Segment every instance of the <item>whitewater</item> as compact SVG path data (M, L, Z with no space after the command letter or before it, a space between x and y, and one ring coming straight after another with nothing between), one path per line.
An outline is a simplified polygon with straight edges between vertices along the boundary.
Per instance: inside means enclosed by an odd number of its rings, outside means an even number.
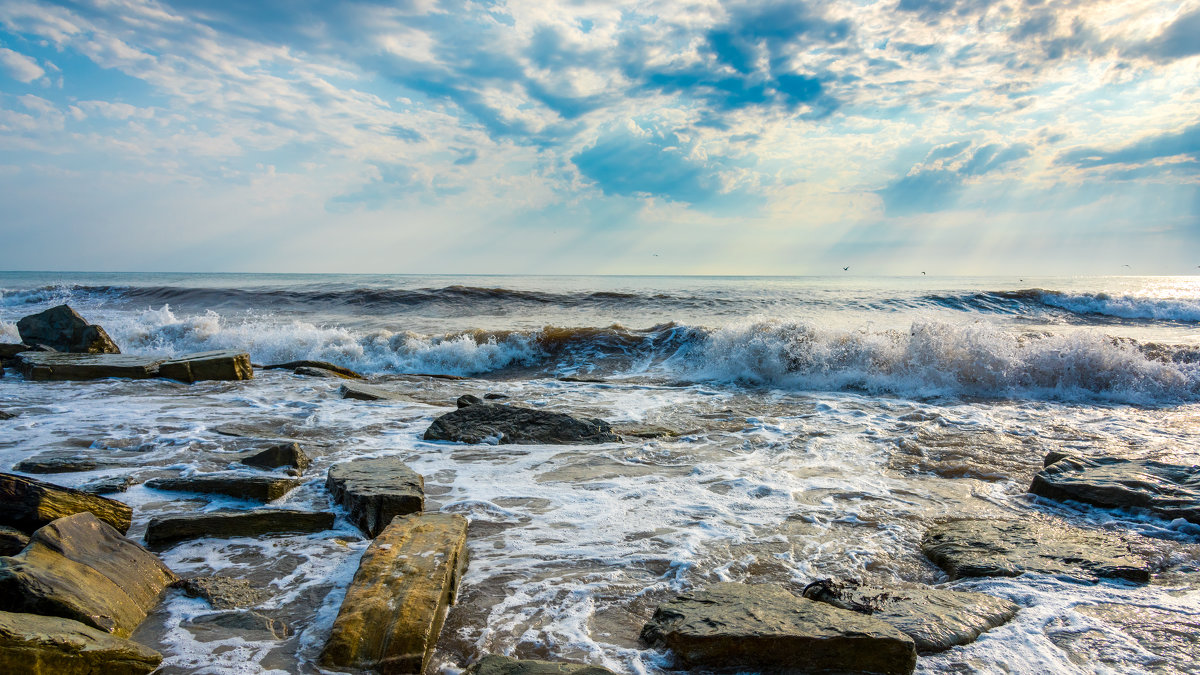
M295 439L314 460L302 486L271 506L336 511L323 485L327 467L352 458L397 456L425 477L428 508L467 516L471 563L435 654L435 669L452 675L485 653L591 662L625 673L668 673L669 656L637 642L639 630L658 604L678 592L722 580L779 584L797 591L813 580L833 577L880 585L929 584L1005 597L1022 607L1015 619L966 646L918 659L918 672L1200 673L1200 527L1143 513L1052 502L1026 494L1031 479L1051 450L1200 464L1200 277L951 278L595 277L0 273L0 342L18 342L17 319L65 302L106 329L124 353L169 356L214 349L245 349L258 366L301 359L334 361L404 395L404 400L371 403L340 398L337 382L258 368L251 382L184 385L166 381L26 382L10 369L0 381L0 409L17 415L0 423L0 472L35 455L89 457L103 464L97 470L36 476L73 488L101 476L130 475L140 484L117 497L135 507L133 539L155 515L252 506L239 500L164 493L139 485L150 478L228 469L233 457L260 439ZM201 600L171 594L134 637L165 654L163 673L310 673L367 540L340 515L334 530L313 535L190 541L160 551L165 562L181 575L217 574L246 578L272 592L265 612L290 624L293 634L281 640L216 632L196 620L213 611ZM1043 575L950 581L919 552L922 533L937 521L964 516L1044 519L1131 537L1158 565L1150 585L1107 580L1093 585ZM462 394L507 396L514 403L608 420L620 431L670 430L600 446L476 446L422 441L424 429Z

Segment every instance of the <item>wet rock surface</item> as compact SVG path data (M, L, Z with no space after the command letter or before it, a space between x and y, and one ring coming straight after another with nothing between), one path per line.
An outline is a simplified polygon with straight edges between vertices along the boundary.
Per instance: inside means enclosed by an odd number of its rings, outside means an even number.
M434 513L399 517L386 527L364 553L320 658L320 664L330 668L355 668L372 669L382 673L423 673L428 665L449 607L455 600L459 581L467 565L467 519L457 514Z
M201 634L201 640L206 632L212 640L240 637L251 640L271 639L280 640L287 638L292 634L291 628L285 622L254 611L227 611L195 617L186 623L192 632Z
M348 510L350 520L370 537L374 537L397 516L420 512L424 507L424 478L396 458L378 458L352 461L335 465L329 469L326 485L336 502Z
M27 675L139 675L154 671L162 661L162 655L149 648L128 640L117 637L69 619L0 611L0 672Z
M584 664L535 660L519 660L499 655L486 655L466 669L463 675L613 675L612 671L599 666Z
M1004 624L1015 616L1020 607L1010 601L981 593L929 588L919 589L888 589L864 587L826 580L808 585L804 591L804 597L844 609L870 615L891 625L912 638L919 652L932 653L972 642L986 631Z
M1116 536L1035 520L992 520L964 519L930 527L921 543L926 556L953 578L988 576L1018 576L1026 572L1061 575L1092 582L1100 578L1117 578L1140 582L1149 582L1151 568L1148 561L1132 553L1128 545Z
M245 380L253 377L247 353L234 351L215 351L187 355L176 359L164 360L151 357L104 353L90 354L47 352L24 352L17 356L17 367L27 379L37 381L86 380L109 378L141 379L162 377L188 383L204 380Z
M685 593L659 607L640 635L645 643L670 649L681 668L728 671L764 671L796 674L818 671L912 673L917 656L913 640L885 621L794 595L774 585L719 583L702 590Z
M127 532L131 523L132 509L124 503L76 490L13 474L0 473L0 524L8 525L29 533L59 518L83 512L90 512L122 533Z
M596 444L620 441L609 424L599 419L578 419L565 414L501 404L475 403L436 418L423 435L425 440L471 443L524 444Z
M9 556L17 554L29 543L29 536L20 530L8 526L0 525L0 556Z
M253 371L248 353L232 350L221 350L190 354L179 358L162 361L157 367L158 376L187 383L193 383L199 381L216 380L227 381L252 379Z
M124 492L130 487L139 483L133 476L113 476L90 481L80 486L79 490L86 493L94 495L114 494Z
M220 494L237 498L267 502L280 498L299 485L301 480L267 475L249 475L229 473L200 475L180 478L170 478L154 479L146 482L145 486L160 490Z
M1151 460L1140 460L1111 457L1087 458L1056 453L1046 456L1045 468L1035 476L1029 489L1030 493L1057 500L1073 500L1103 507L1147 509L1166 518L1181 518L1200 525L1200 465L1185 466L1168 464Z
M301 369L324 371L324 374L332 374L343 378L352 379L364 379L362 375L350 369L329 362L312 360L300 360L283 363L273 364L264 366L263 369L281 369L292 370L296 373Z
M400 394L370 385L354 382L356 383L345 383L341 385L339 391L341 398L368 401L404 400Z
M226 512L212 512L154 518L148 524L144 539L149 546L159 546L185 540L206 537L222 538L237 537L252 537L270 534L319 532L332 528L335 519L334 514L330 513L267 509L246 511Z
M59 352L94 354L120 354L119 349L101 326L89 324L78 312L64 304L46 310L37 314L24 317L16 323L23 344L34 346L44 346Z
M298 443L292 442L273 445L242 459L241 463L251 466L269 469L283 467L291 467L293 475L299 475L311 464L311 460Z
M269 593L253 586L248 580L221 576L193 577L178 581L175 586L181 589L187 596L205 599L215 609L232 609L254 607L263 603L270 597Z

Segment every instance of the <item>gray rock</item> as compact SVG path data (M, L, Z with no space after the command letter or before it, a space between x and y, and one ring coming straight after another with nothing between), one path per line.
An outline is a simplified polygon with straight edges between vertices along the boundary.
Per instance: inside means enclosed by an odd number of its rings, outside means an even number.
M101 465L95 459L74 454L69 455L58 453L46 453L19 462L13 466L13 470L24 473L39 474L64 473L91 471L96 469Z
M27 675L144 675L157 669L162 660L162 654L134 642L113 636L72 620L26 613L0 612L0 672Z
M669 648L675 655L678 667L691 670L755 671L795 674L824 671L906 674L914 670L917 656L913 640L887 623L874 618L796 596L777 586L719 583L702 590L685 593L659 607L641 633L642 640L651 645Z
M257 453L241 459L241 463L251 466L270 469L286 466L291 467L294 475L299 475L311 464L311 460L303 451L298 443L290 442L270 446Z
M338 374L324 369L304 366L296 368L293 372L293 374L311 377L326 378L336 378L340 377Z
M424 487L423 478L397 458L378 458L352 461L335 465L329 469L326 485L336 501L348 510L350 520L372 539L397 516L420 512L424 505Z
M0 420L8 420L17 417L17 414L1 410L0 411Z
M919 652L926 653L938 652L972 642L984 632L1004 624L1016 615L1019 607L1012 602L981 593L928 588L922 589L887 589L863 587L823 580L809 585L804 591L805 597L837 607L870 615L892 625L913 639Z
M166 478L150 480L144 484L148 487L162 490L221 494L237 498L267 502L280 498L299 485L301 481L297 479L266 475L249 475L234 473L217 473L178 478Z
M358 383L343 383L339 390L340 395L345 399L350 399L368 401L395 400L403 400L398 394L374 386Z
M233 351L204 352L167 360L150 357L107 353L88 354L80 353L36 352L22 352L17 357L17 367L27 379L37 381L86 380L114 377L118 378L143 379L160 376L188 383L203 380L244 380L252 377L248 353Z
M97 479L81 485L79 489L80 491L95 495L100 495L125 492L130 487L138 483L136 479L131 476L115 476Z
M247 511L223 512L211 512L161 517L150 520L144 538L148 546L158 546L183 540L206 537L223 538L285 533L308 533L324 531L333 527L335 518L333 513L287 510L262 509Z
M316 370L325 371L322 375L327 373L331 373L336 376L348 379L364 379L362 375L350 369L339 366L335 364L323 361L307 360L301 360L263 366L265 369L287 369L299 373L300 369Z
M1138 582L1148 582L1150 577L1150 562L1133 554L1126 543L1114 536L1033 520L994 520L967 519L950 522L930 528L923 539L922 550L929 559L944 570L952 578L990 576L1013 577L1027 572L1066 576L1094 582L1099 578L1120 578Z
M15 363L15 357L20 353L31 350L30 346L24 344L0 343L0 366L8 367Z
M29 536L20 530L8 526L0 525L0 556L11 556L17 554L27 546L30 540Z
M426 440L472 443L494 442L502 444L596 444L620 441L607 423L598 419L580 420L565 414L508 405L479 403L437 417L422 437Z
M468 394L459 397L456 402L456 407L460 409L473 405L483 403L483 400L476 396Z
M282 640L293 634L286 622L254 611L244 611L226 611L200 616L189 620L186 625L203 640L207 637L213 640L237 636L252 641L267 639Z
M554 662L535 660L518 660L499 655L487 655L467 668L462 675L615 675L609 670L599 666L565 662Z
M20 319L17 325L22 342L28 345L42 345L60 352L95 354L118 354L121 352L101 326L88 324L76 311L64 304Z
M221 350L189 354L179 358L162 361L158 367L158 376L187 383L212 380L229 381L253 379L253 370L248 353L234 350Z
M1072 500L1103 507L1146 509L1167 518L1181 518L1200 525L1200 465L1182 466L1147 460L1137 460L1112 457L1086 458L1054 453L1047 456L1045 468L1035 476L1029 489L1031 493L1057 500Z
M221 576L194 577L181 580L174 585L179 588L189 597L203 598L215 609L234 609L258 606L270 598L270 594L264 590L253 587L248 580Z
M82 512L90 512L122 533L127 532L131 524L132 508L120 502L30 478L0 472L0 524L12 526L25 532L31 533L59 518Z

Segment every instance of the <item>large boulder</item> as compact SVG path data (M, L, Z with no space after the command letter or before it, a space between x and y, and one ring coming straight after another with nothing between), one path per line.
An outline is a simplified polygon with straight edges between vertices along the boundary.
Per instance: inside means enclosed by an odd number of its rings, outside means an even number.
M509 405L480 403L466 406L436 418L423 435L424 440L451 441L465 443L534 444L596 444L620 441L609 425L601 419L581 420L564 414Z
M466 669L462 675L615 675L609 670L599 666L566 662L553 662L537 660L519 660L499 655L486 655Z
M240 459L241 463L254 467L270 469L286 466L290 467L292 475L300 475L311 464L311 460L297 442L286 442L270 446L254 454Z
M126 638L156 605L164 589L176 579L175 575L153 555L89 513L80 513L57 520L35 532L28 546L16 556L0 559L0 611L35 613L71 619Z
M161 490L220 494L237 498L266 502L272 501L285 495L301 483L299 479L268 475L250 475L235 473L196 474L188 477L152 479L144 484L148 487Z
M1148 561L1133 554L1127 544L1115 536L1034 520L999 520L963 519L932 527L925 534L922 544L924 554L952 578L990 576L1014 577L1027 572L1065 576L1094 582L1099 578L1120 578L1138 582L1150 581L1150 565Z
M123 533L127 532L131 524L132 508L120 502L80 491L13 474L0 473L0 524L8 525L29 533L59 518L83 512L89 512Z
M1103 507L1142 508L1168 518L1182 518L1200 525L1200 465L1182 466L1153 461L1108 457L1088 458L1052 453L1046 457L1044 469L1035 476L1029 489L1031 493L1057 500L1073 500Z
M112 377L134 379L163 377L189 383L204 380L245 380L253 377L248 353L229 350L197 353L168 360L153 357L105 353L91 354L47 352L23 352L16 357L16 366L28 380L38 381L92 380Z
M761 671L776 673L804 673L825 671L906 674L914 670L917 656L913 640L891 625L878 619L794 595L775 585L717 583L704 590L684 593L659 607L640 635L648 645L668 648L675 654L678 669L698 670Z
M424 485L422 477L398 459L389 457L357 460L332 466L328 471L326 485L336 502L345 507L349 513L349 519L369 537L375 537L397 516L420 512L424 505Z
M938 652L975 641L982 633L1005 623L1015 616L1019 607L1010 601L981 593L929 588L917 589L895 589L871 588L823 580L805 587L804 597L845 609L870 615L895 627L912 639L920 653Z
M467 565L467 520L459 514L433 513L398 517L381 532L364 553L320 657L320 665L332 669L358 668L388 674L419 674L425 671L441 630L448 607L455 601L459 581Z
M27 675L143 675L156 670L162 660L161 654L140 644L105 633L73 620L25 613L0 612L0 672Z
M94 354L119 354L120 350L107 334L101 326L88 324L76 311L64 304L20 319L17 324L18 331L23 343L32 346L44 346L59 352Z
M158 546L189 539L208 537L218 538L241 537L253 537L266 534L319 532L332 528L335 518L333 513L289 510L259 509L250 511L212 512L167 516L153 519L149 522L144 538L148 546Z

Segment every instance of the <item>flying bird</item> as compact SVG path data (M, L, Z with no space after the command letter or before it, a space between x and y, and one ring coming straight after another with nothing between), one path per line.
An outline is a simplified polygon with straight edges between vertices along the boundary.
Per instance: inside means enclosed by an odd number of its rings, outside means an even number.
M847 266L845 267L843 267L844 272L845 271L848 271L849 267Z
M921 273L922 275L926 275L926 272L922 271Z

